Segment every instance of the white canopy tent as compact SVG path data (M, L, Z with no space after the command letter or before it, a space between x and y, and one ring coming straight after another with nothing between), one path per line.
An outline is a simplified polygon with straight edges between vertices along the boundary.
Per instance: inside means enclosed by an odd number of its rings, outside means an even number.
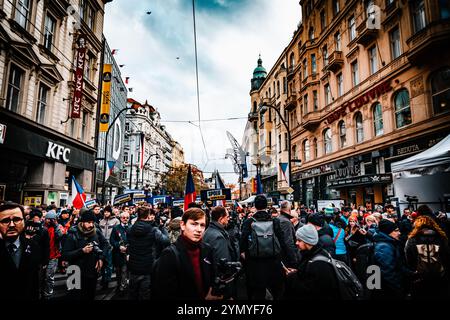
M252 196L251 196L245 200L238 202L242 205L252 204L253 203L256 196L254 195Z
M391 164L391 168L394 180L394 188L396 196L401 204L401 211L406 205L406 195L413 196L417 196L419 203L427 203L435 210L441 209L440 202L444 201L444 197L450 193L450 135L449 135L432 147L422 152L403 160Z

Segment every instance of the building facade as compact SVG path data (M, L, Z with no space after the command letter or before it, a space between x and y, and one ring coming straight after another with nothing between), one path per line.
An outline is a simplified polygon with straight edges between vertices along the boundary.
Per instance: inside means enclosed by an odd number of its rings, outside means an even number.
M392 184L391 163L410 156L432 146L450 132L450 56L448 48L450 41L450 6L448 1L433 0L429 1L310 1L300 1L303 19L290 43L283 53L287 63L287 97L284 105L290 125L292 155L302 160L301 166L292 168L296 200L311 206L315 200L328 199L342 199L349 203L374 205L384 203L396 195Z
M146 102L142 104L133 99L129 98L128 101L129 108L133 105L137 106L136 111L127 111L125 129L125 136L123 160L122 185L129 189L143 189L153 194L159 194L163 192L161 185L161 175L169 171L172 166L173 161L173 145L179 145L170 135L165 128L160 122L160 113L152 106Z
M184 151L182 147L177 141L173 141L172 144L172 167L178 167L184 165L185 161L184 155Z
M125 85L118 65L105 38L104 41L104 64L112 64L110 96L110 103L109 126L113 126L108 134L106 154L106 160L113 164L112 169L106 168L109 172L105 184L105 201L101 201L104 203L113 199L116 194L121 194L123 190L121 174L123 169L123 155L125 131L126 116L125 112L120 113L123 109L127 108L127 89ZM106 132L99 132L98 137L96 171L97 199L101 199L103 181L105 173L104 168L104 160L99 160L105 158L105 140ZM118 114L119 115L116 121L112 123Z
M0 126L2 133L0 141L0 183L5 191L5 199L27 204L54 203L58 205L65 204L68 198L70 177L74 175L89 197L94 197L95 149L99 70L102 46L104 7L110 0L96 0L74 1L79 6L73 6L67 1L60 0L50 1L38 1L0 0ZM76 85L75 70L80 66L80 60L84 62L84 70L80 70L79 82L83 82L82 98L78 118L71 118L72 102ZM86 53L77 60L77 43L83 35Z

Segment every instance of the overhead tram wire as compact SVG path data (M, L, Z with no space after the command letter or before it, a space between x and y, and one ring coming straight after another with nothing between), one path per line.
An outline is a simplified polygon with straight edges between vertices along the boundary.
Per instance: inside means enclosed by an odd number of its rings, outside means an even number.
M239 120L248 119L248 117L235 117L233 118L212 119L205 119L199 121L201 122L209 122L222 121L226 121ZM164 122L183 123L187 123L194 124L192 123L199 120L162 120L159 122Z
M208 162L208 155L204 138L202 131L201 124L200 102L199 93L199 85L198 66L198 62L197 41L196 27L195 10L195 0L192 0L193 16L194 37L195 57L196 76L197 98L198 120L198 126L200 133L205 153L206 157L206 165Z

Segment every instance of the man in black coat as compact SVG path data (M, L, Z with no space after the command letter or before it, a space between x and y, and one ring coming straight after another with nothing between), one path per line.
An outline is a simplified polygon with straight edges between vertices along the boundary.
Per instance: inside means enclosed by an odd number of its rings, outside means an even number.
M319 239L319 245L325 250L330 253L332 257L335 257L336 247L334 240L333 242L333 237L328 233L324 227L325 222L325 218L323 214L319 213L313 213L308 216L308 224L309 224L313 225L316 229L318 233Z
M74 291L75 295L84 300L94 300L96 291L97 277L103 265L103 252L109 249L109 244L99 229L95 225L95 215L91 209L83 213L79 223L70 229L64 244L62 252L62 259L69 262L70 265L76 265L80 268L81 276L81 290Z
M23 207L16 203L8 202L0 206L0 274L4 276L0 283L0 300L19 300L23 301L39 299L39 276L40 268L47 258L43 256L39 242L34 239L32 235L25 233L24 211Z
M124 292L127 285L128 276L127 263L127 248L128 246L127 231L129 227L129 213L123 211L120 215L120 224L113 227L110 238L110 243L112 247L112 261L116 271L117 281L118 285L117 290L122 293Z
M128 248L129 260L128 265L128 269L130 273L130 278L129 295L131 300L150 300L151 276L152 268L154 261L157 257L160 250L170 244L167 232L163 227L159 228L154 226L154 210L146 207L139 207L137 210L138 219L127 232Z
M336 273L331 263L326 261L329 259L329 254L318 244L319 238L316 228L312 224L307 224L297 230L296 235L297 240L296 244L300 250L302 258L297 270L286 270L287 276L288 277L285 298L289 299L310 300L336 300L340 299L339 285Z
M182 233L176 242L162 252L161 256L156 263L152 275L152 295L155 299L168 300L205 300L220 299L221 297L212 295L212 284L214 280L213 259L211 247L202 241L206 226L206 215L204 211L199 208L192 207L188 209L183 215L180 225Z
M252 230L252 223L255 221L273 221L273 228L274 236L277 238L282 250L286 251L285 243L282 232L279 219L272 220L271 215L266 211L267 207L267 198L263 195L256 195L254 202L257 211L254 215L243 222L241 240L240 246L246 272L248 299L264 300L266 296L266 290L268 288L274 299L278 299L282 296L283 288L283 272L280 255L274 257L266 258L251 257L249 252Z
M291 204L288 200L283 200L280 205L280 214L277 218L280 222L281 231L282 231L286 250L282 251L282 260L285 266L292 268L296 267L299 261L299 253L297 248L295 244L295 231L293 223L291 221L292 218L291 213Z

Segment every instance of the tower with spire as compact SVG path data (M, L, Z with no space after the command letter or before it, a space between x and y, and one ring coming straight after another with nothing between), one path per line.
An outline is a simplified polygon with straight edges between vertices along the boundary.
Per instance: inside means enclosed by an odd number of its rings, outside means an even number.
M251 80L251 91L258 90L261 86L265 79L267 75L267 71L266 70L262 65L261 53L260 55L259 53L258 65L254 70L253 74L253 78Z

